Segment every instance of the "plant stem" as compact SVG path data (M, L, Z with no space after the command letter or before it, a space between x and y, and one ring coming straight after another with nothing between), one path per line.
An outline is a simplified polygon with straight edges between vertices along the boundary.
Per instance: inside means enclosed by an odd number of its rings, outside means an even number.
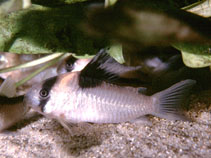
M58 63L58 60L62 58L65 54L61 54L60 52L60 56L57 57L53 59L53 60L49 62L45 65L29 75L25 78L21 80L16 83L16 88L22 85L26 82L31 79L38 74L46 69L52 65L54 65L57 61Z
M49 55L42 58L38 59L22 64L6 68L2 69L0 69L0 73L3 73L12 71L24 68L32 67L37 65L40 64L44 63L51 60L56 59L56 58L61 56L63 53L55 53L50 55Z

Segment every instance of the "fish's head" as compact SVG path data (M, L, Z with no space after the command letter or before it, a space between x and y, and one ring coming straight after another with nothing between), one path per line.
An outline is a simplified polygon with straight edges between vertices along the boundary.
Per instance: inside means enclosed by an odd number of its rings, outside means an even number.
M74 69L74 65L75 63L78 59L71 55L69 56L65 59L64 60L58 67L57 69L57 73L59 74L63 74L68 72L72 72Z
M80 71L89 63L91 59L78 59L71 55L72 56L69 56L58 66L57 71L58 74L63 74L69 72L73 72Z
M47 92L48 91L41 91L42 88L41 85L37 84L33 86L32 87L27 93L24 98L24 105L30 107L36 111L40 113L44 112L43 111L42 101L43 99L41 98L45 95L46 95L47 98ZM45 92L46 94L44 94Z
M27 93L24 98L24 103L25 105L30 107L36 111L42 114L46 114L46 105L49 104L51 96L51 90L56 82L58 77L56 76L51 78L50 78L38 84L35 84Z

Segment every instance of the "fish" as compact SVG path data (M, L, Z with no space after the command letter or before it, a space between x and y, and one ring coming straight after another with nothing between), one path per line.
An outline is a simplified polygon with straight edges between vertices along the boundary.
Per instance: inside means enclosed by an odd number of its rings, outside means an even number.
M82 30L86 33L93 38L100 39L108 40L109 38L109 42L116 41L133 50L138 48L142 48L150 46L168 46L174 43L180 42L205 43L203 42L210 43L211 41L211 31L210 29L211 23L209 19L200 16L186 11L178 8L170 3L172 2L151 0L150 1L140 0L122 0L117 2L113 5L108 7L98 7L88 10L87 14L87 18L81 25ZM202 24L199 26L196 24L198 23Z
M150 79L148 75L142 72L142 70L141 66L129 66L122 64L121 64L112 57L106 52L107 54L107 58L108 58L106 63L101 63L101 66L108 67L112 68L112 72L119 76L122 80L121 81L117 80L115 80L115 84L125 86L135 86L133 87L141 86L145 86L148 84L149 84ZM57 75L62 74L70 72L74 72L83 70L83 68L93 59L91 58L87 58L79 59L71 55L61 61L57 69ZM101 54L101 51L100 51L95 55ZM102 50L106 51L105 49ZM125 81L123 80L124 78L125 80Z
M7 129L12 126L19 121L24 118L25 114L29 111L30 108L29 107L24 105L23 102L24 97L23 95L21 96L10 98L4 96L0 96L0 132L1 132Z
M172 49L166 49L168 50L162 49L162 55L159 51L161 50L155 48L151 48L151 49L144 52L139 52L135 53L129 52L129 54L133 54L131 55L136 57L132 60L128 57L131 57L128 53L127 51L123 51L123 56L125 60L126 64L121 64L112 57L110 56L111 60L110 58L109 64L113 64L116 67L120 67L124 68L124 72L121 68L121 74L118 74L123 77L130 78L143 78L143 72L145 72L149 74L154 76L158 74L160 75L161 74L172 69L172 67L174 67L178 66L178 62L181 66L181 61L182 61L181 56L182 55L173 53L175 54L166 51L172 51ZM61 74L69 72L81 71L91 60L91 58L85 58L79 59L75 57L72 55L70 55L62 61L59 65L57 69L57 74ZM165 60L162 59L165 58Z
M143 74L147 74L150 81L149 84L148 84L144 86L148 89L147 90L145 94L150 95L163 90L178 82L182 80L188 79L192 79L197 81L197 85L195 86L194 87L193 91L205 90L209 89L209 85L211 80L211 75L209 67L199 68L196 69L194 68L187 67L183 62L181 52L172 47L150 47L143 49L136 49L136 51L132 51L129 49L125 47L123 47L123 55L126 65L133 66L142 66L140 67L142 68L138 70L143 72Z
M86 123L95 123L99 124L106 123L139 122L142 117L149 114L170 120L187 120L185 116L181 112L181 104L186 100L191 88L195 85L196 81L189 79L181 81L163 91L154 94L150 96L147 96L138 92L139 88L120 86L112 84L116 80L120 81L122 78L114 73L112 67L106 67L106 63L111 59L106 52L102 50L86 65L82 71L71 72L50 78L32 87L25 96L24 100L24 104L30 107L39 113L49 118L58 120L67 130L69 124Z
M178 68L179 67L184 66L181 55L180 51L172 47L149 47L142 49L137 48L134 52L134 50L131 50L124 46L123 49L123 55L126 65L133 66L140 66L142 67L142 71L147 73L148 74L152 77L156 77L165 73L173 70Z
M57 72L59 74L63 74L69 72L81 71L86 65L90 62L91 58L85 58L79 59L75 57L72 55L69 56L62 61L61 64L58 65Z
M23 119L27 112L29 111L30 107L28 107L24 106L23 102L24 96L22 95L16 96L15 83L9 76L6 80L0 78L0 132L2 132L9 128L15 124L22 119Z
M142 87L139 92L149 95L151 95L155 93L163 90L182 80L188 79L192 79L197 81L197 85L193 89L199 91L197 90L207 89L208 85L211 80L211 76L210 73L209 68L205 68L195 69L186 67L182 61L181 53L177 50L171 47L151 47L139 52L128 52L123 48L123 55L126 63L122 64L118 63L115 59L108 54L109 62L107 62L105 67L112 67L112 72L117 74L120 78L126 78L125 83L115 80L115 84L123 86ZM69 72L81 71L91 60L90 58L79 59L71 55L61 62L57 69L57 74L63 74ZM100 53L100 51L96 54Z

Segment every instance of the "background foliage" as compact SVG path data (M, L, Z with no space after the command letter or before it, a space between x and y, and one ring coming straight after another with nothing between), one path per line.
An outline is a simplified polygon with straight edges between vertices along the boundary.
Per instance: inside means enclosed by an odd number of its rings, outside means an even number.
M92 38L81 31L81 25L87 17L87 6L97 1L90 0L88 1L84 0L31 0L32 6L23 10L18 10L8 14L2 14L0 17L0 51L5 52L9 52L25 54L50 53L57 52L72 52L78 55L82 56L86 54L93 55L101 48L110 46L108 41L104 39L100 39ZM211 65L211 59L210 44L200 44L198 45L192 44L181 43L172 45L182 52L184 62L187 66L194 67L203 67ZM210 17L211 4L210 0L200 1L195 4L188 7L184 8L203 16ZM111 48L113 56L119 61L123 62L121 46L112 44ZM177 1L167 0L169 4L171 4L179 8L184 7L197 1L192 0ZM2 8L4 3L0 2ZM13 2L12 0L6 0Z

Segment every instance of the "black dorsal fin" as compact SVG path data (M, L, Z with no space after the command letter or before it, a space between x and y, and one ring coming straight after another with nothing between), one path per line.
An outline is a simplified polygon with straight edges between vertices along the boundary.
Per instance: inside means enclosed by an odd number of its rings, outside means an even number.
M118 77L118 75L114 73L108 71L106 67L111 60L112 59L104 49L101 49L97 54L87 65L81 72L79 78L79 83L80 87L85 88L91 87L95 87L101 84L103 80L104 81L108 81L112 82L112 80L116 80Z
M101 84L103 81L108 83L117 84L129 85L134 84L143 84L139 79L135 77L133 78L121 77L123 73L124 74L128 72L133 71L135 70L127 66L125 66L119 63L114 59L103 49L101 49L97 54L87 65L80 73L79 79L79 83L80 87L84 88L95 87Z

